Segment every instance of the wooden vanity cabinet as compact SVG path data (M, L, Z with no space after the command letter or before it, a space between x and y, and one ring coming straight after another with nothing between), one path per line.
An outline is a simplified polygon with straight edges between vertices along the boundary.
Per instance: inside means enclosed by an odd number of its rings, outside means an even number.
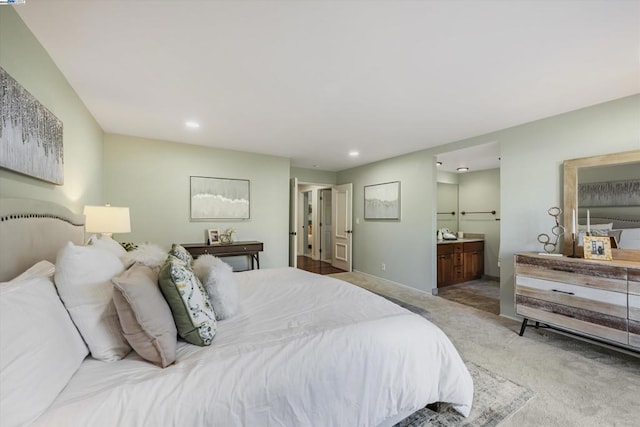
M443 243L437 245L437 286L441 287L481 278L484 272L484 241L469 242Z
M484 273L484 242L468 242L463 244L463 254L464 258L463 263L463 281L468 281L481 278Z

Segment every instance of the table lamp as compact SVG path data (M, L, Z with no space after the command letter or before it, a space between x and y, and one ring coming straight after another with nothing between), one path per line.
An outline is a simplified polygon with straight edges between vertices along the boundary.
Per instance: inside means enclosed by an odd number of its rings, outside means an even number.
M100 233L104 236L110 237L115 233L127 233L131 231L129 209L128 207L114 207L107 204L106 206L84 206L84 214L86 218L85 229L86 233Z

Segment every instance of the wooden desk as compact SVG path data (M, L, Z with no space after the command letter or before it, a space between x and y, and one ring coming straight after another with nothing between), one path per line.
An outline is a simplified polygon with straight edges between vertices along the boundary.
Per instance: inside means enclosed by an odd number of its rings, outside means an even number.
M258 269L260 268L259 259L259 252L263 252L263 243L258 241L241 241L228 244L209 245L201 244L181 244L196 259L199 255L210 254L218 257L241 256L246 256L250 258L251 262L251 269L255 269L254 262Z

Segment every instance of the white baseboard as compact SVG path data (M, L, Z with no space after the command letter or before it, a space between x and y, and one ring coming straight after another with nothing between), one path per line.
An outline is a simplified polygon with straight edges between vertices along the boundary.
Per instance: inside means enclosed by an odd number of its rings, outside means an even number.
M397 282L384 278L367 273L360 271L354 269L353 272L356 272L363 275L371 277L376 279L383 280L395 286L424 294L426 295L433 296L433 294L413 287Z

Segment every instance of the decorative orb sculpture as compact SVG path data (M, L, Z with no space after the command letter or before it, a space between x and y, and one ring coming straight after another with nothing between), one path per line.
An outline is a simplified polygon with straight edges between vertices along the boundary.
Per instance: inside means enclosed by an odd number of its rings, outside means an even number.
M551 231L553 236L555 236L555 239L552 243L551 238L548 234L543 233L539 234L537 238L538 242L543 244L544 252L550 253L554 253L556 250L558 245L559 237L564 233L565 229L559 222L559 218L562 213L562 209L558 207L550 207L547 212L550 216L554 217L556 225L552 227Z

